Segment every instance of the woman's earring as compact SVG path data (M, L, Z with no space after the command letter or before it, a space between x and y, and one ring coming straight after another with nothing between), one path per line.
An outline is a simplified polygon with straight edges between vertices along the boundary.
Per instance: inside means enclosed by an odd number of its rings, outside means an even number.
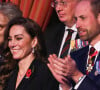
M35 49L34 51L34 46L32 49L32 53L34 53Z

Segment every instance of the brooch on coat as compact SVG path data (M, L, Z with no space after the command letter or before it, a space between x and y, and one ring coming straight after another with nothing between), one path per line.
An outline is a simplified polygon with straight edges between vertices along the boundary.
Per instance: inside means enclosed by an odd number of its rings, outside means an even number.
M34 66L32 67L30 67L27 71L25 75L25 78L28 79L29 79L32 74L34 71Z

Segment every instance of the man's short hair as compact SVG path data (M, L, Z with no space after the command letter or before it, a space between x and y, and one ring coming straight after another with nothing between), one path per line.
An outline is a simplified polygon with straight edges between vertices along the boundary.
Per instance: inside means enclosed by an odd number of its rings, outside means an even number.
M8 17L9 21L10 20L16 17L21 17L22 16L22 12L21 11L18 7L18 6L10 2L1 2L0 5L0 13L1 13Z
M100 12L100 0L82 0L85 1L89 1L92 9L92 11L96 17L97 17Z
M92 10L96 17L97 17L100 12L100 0L92 0L91 2Z

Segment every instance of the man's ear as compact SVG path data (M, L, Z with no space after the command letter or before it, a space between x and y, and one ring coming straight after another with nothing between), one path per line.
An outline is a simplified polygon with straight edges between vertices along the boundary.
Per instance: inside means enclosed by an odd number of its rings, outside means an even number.
M32 42L32 47L35 47L36 46L38 42L37 37L34 37L33 41Z
M98 23L100 24L100 14L99 12L97 19L98 19Z

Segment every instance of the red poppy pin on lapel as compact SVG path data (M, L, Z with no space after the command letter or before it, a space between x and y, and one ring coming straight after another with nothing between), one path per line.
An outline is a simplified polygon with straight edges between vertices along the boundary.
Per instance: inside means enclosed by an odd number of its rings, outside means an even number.
M26 73L26 78L30 78L31 74L32 74L32 70L30 69L28 69Z

